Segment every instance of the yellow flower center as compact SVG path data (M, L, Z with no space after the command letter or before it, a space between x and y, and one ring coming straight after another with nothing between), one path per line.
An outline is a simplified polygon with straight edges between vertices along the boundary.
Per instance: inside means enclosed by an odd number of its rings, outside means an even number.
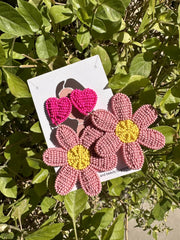
M90 161L90 153L88 149L81 145L77 145L75 146L71 149L68 152L67 156L68 160L67 160L69 165L74 168L78 170L80 170L85 169L88 165L89 167Z
M139 133L139 129L138 127L133 121L129 120L125 120L123 121L119 121L117 125L116 126L115 133L119 138L122 142L127 143L136 141L137 137L138 139Z

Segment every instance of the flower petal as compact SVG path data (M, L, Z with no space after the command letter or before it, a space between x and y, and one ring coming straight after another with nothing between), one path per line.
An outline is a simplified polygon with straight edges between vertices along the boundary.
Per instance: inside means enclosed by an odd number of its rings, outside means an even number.
M102 186L101 185L100 179L95 170L90 167L89 167L80 172L79 179L81 186L85 192L87 194L91 196L95 196L99 194L101 191Z
M120 155L121 154L125 162L129 168L134 169L140 169L143 165L144 161L144 157L143 152L138 142L132 142L130 143L123 144Z
M106 110L101 109L99 110L94 111L91 115L91 119L94 126L95 126L99 129L103 131L114 131L115 128L117 123L118 123L118 121L114 115L110 112Z
M108 155L104 157L91 157L91 163L92 167L98 170L99 171L107 171L111 170L117 166L117 155L115 154L110 154L112 155Z
M68 166L65 166L61 168L56 179L55 184L55 188L57 193L61 195L65 195L69 193L72 189L76 183L78 178L78 171L74 170L72 167Z
M142 129L140 132L138 140L139 143L144 146L149 148L157 150L163 148L165 144L165 138L163 134L156 130L152 129Z
M132 118L132 107L131 102L128 96L124 94L120 93L117 93L117 94L113 96L111 100L111 104L112 110L114 114L117 118L117 119L121 121L122 120L127 120Z
M95 146L95 152L100 156L105 156L113 153L118 151L122 144L122 143L119 139L115 134L116 133L106 133L105 135L98 140Z
M154 107L148 104L141 106L134 114L132 118L132 119L137 126L141 129L142 128L146 128L152 124L156 120L158 115L157 116L157 111L153 108Z
M44 152L43 156L43 160L47 165L52 166L62 166L66 164L67 164L67 151L61 148L49 148Z
M95 127L89 126L85 128L80 138L80 144L81 144L85 147L89 149L92 144L95 143L96 140L103 135L103 132L99 130L94 128Z
M71 149L71 148L79 143L79 139L75 131L71 128L65 125L60 125L57 129L56 133L56 137L60 145L67 150Z

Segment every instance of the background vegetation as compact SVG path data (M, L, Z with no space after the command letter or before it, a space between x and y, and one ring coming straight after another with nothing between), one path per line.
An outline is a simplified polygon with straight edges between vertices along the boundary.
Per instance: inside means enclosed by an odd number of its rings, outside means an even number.
M1 135L0 140L0 239L36 240L65 239L98 239L107 240L116 239L121 240L128 239L127 233L128 219L135 218L138 226L144 229L156 239L159 231L170 231L164 220L169 210L178 207L180 195L179 191L180 127L180 76L180 42L179 38L180 30L180 12L179 1L161 0L115 0L71 0L65 1L41 0L0 1L0 131ZM99 53L109 81L109 86L115 93L119 91L125 93L131 98L134 111L143 104L150 103L159 111L159 117L154 126L166 136L166 146L162 150L156 151L144 149L146 159L142 171L103 183L102 193L97 197L87 197L82 190L72 192L65 197L56 195L53 185L55 177L54 169L46 166L42 161L42 154L46 147L31 97L27 85L27 79L61 67L91 56Z

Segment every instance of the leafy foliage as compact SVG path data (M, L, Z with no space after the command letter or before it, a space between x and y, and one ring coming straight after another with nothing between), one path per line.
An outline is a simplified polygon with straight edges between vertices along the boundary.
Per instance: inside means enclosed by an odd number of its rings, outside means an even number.
M180 124L179 120L180 112L180 80L179 76L180 44L180 8L175 1L167 1L153 0L145 1L115 0L69 0L65 1L43 0L16 0L0 1L0 134L0 197L0 239L23 239L28 240L39 239L103 239L120 239L127 238L127 230L128 218L135 218L138 226L146 230L156 239L159 231L170 229L162 222L170 209L176 208L179 203L179 188ZM162 150L156 151L144 149L146 158L142 171L104 183L102 192L98 198L88 198L81 189L68 194L65 198L56 194L53 185L55 177L54 169L45 165L42 160L42 154L46 147L26 81L30 78L91 56L99 54L109 81L109 85L115 93L120 91L129 95L133 103L134 111L143 104L151 103L159 111L159 118L154 127L163 133L166 138L166 146ZM155 220L159 221L158 225Z

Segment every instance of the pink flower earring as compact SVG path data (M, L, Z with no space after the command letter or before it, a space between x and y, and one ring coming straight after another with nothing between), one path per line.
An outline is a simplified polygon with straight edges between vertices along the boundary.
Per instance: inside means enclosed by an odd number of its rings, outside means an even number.
M130 100L126 94L118 93L112 97L111 103L112 113L108 111L104 110L97 110L91 114L91 119L94 126L101 130L105 132L104 136L99 139L96 144L95 150L99 156L105 156L110 153L117 152L120 148L120 154L122 158L129 168L134 169L139 169L143 166L144 160L144 155L140 145L153 149L157 150L163 148L165 144L165 138L163 134L153 129L147 128L153 123L154 123L158 115L155 109L151 105L147 104L142 106L132 115L132 108Z

